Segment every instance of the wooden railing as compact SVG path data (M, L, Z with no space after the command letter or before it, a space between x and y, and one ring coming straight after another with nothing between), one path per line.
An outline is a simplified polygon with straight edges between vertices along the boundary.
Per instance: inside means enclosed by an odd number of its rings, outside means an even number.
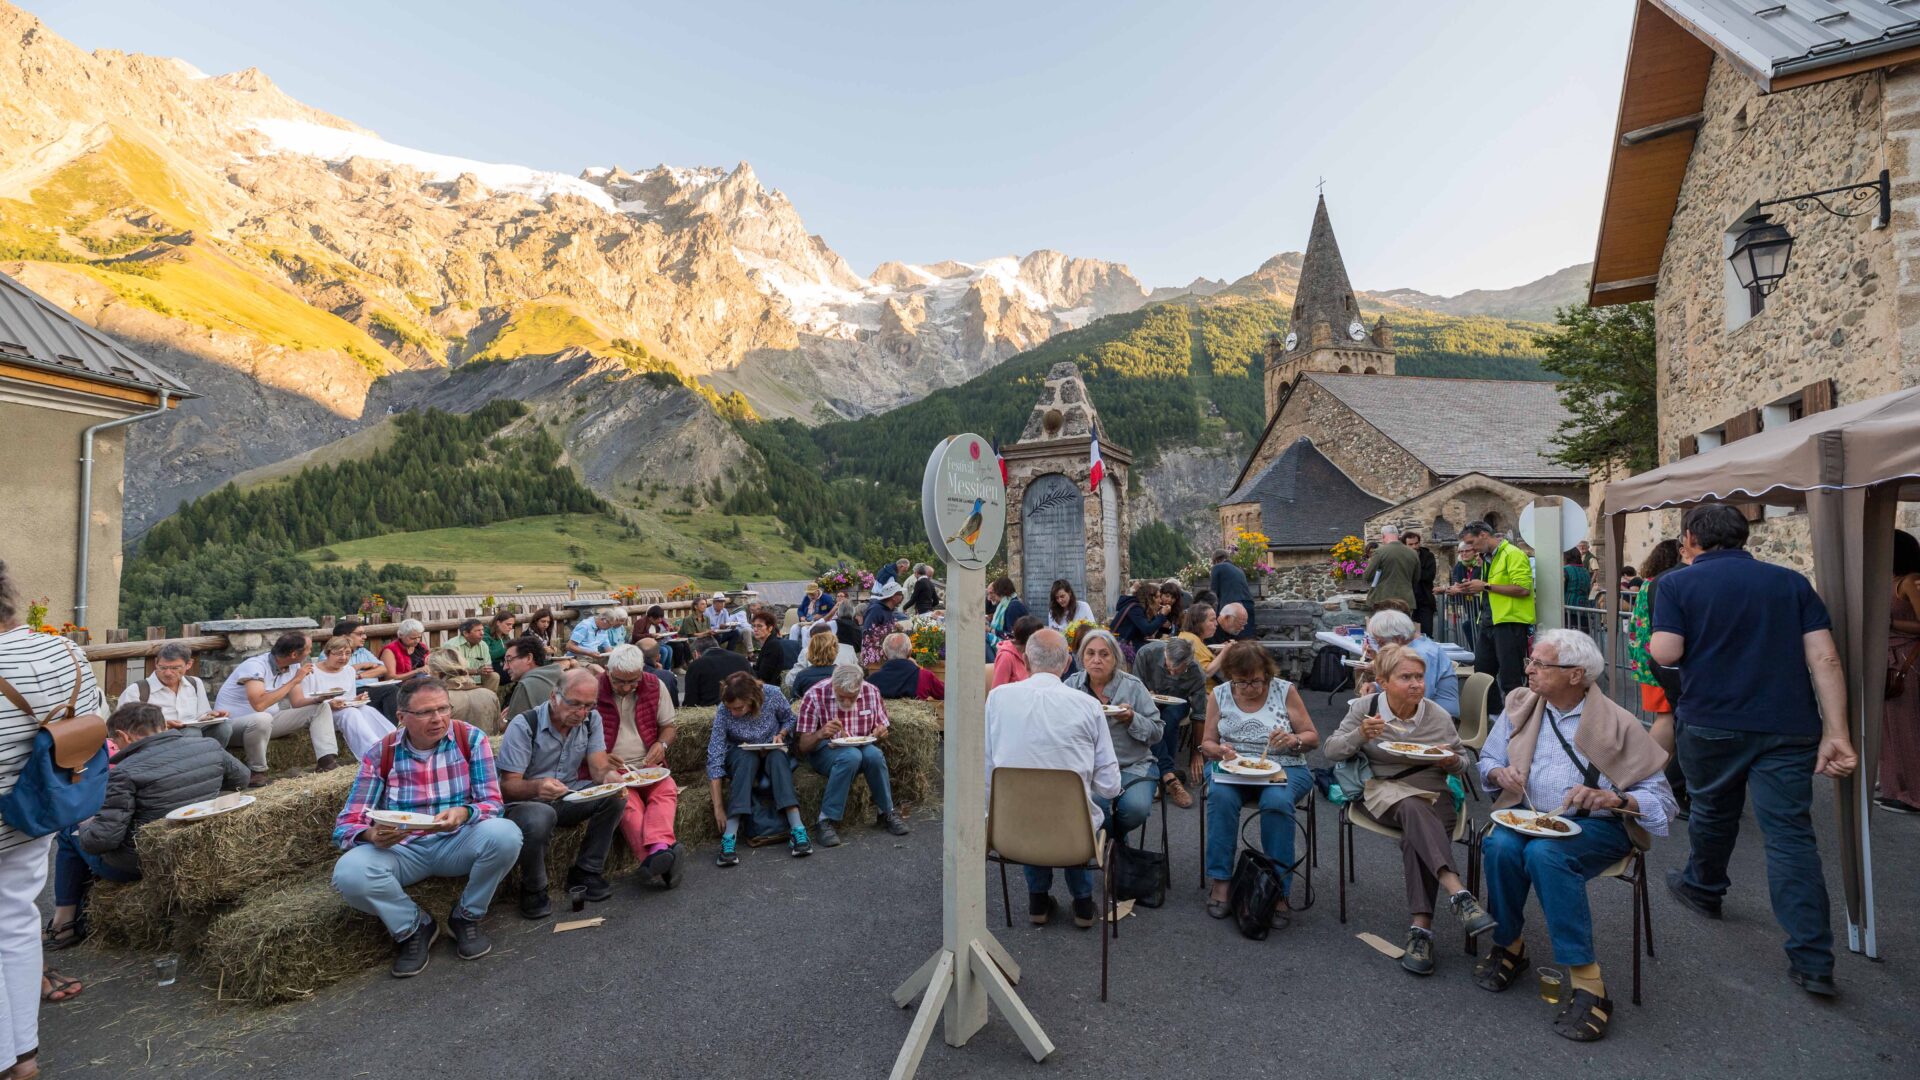
M229 638L223 634L198 634L199 624L184 625L181 637L167 638L163 627L147 627L144 639L132 639L125 629L106 630L102 643L81 642L88 660L102 665L101 686L110 699L115 701L131 680L145 677L149 660L166 644L183 644L196 654L228 650ZM455 617L423 621L426 643L430 649L443 645L468 618L487 618L476 609ZM380 644L397 637L399 622L362 625L372 649L378 653ZM571 611L556 611L552 643L566 641L576 621ZM314 617L319 629L308 632L320 642L340 618L359 619L359 615ZM669 616L676 619L696 609L692 600L659 603ZM654 603L626 606L629 618L645 613ZM532 613L516 613L516 630L528 623Z

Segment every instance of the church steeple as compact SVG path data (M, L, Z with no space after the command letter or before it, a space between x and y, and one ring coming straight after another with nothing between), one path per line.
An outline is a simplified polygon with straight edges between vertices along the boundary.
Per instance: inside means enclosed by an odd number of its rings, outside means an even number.
M1395 357L1391 330L1382 323L1369 335L1343 262L1323 195L1318 199L1285 339L1267 342L1264 377L1267 420L1271 421L1283 406L1297 377L1306 371L1379 375L1395 374Z

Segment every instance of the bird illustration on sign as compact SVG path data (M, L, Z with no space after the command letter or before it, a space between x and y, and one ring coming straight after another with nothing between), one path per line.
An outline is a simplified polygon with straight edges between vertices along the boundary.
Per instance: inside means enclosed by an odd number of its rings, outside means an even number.
M950 544L957 539L969 547L969 558L976 557L974 549L982 530L984 517L983 513L984 499L975 496L971 512L956 534L946 537L946 542Z

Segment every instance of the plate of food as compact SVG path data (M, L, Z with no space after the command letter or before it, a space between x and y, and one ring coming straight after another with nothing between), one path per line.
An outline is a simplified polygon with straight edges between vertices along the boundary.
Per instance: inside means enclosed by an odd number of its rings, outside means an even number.
M313 696L313 699L319 701L327 701L344 696L345 690L338 688L331 688L319 692Z
M392 810L370 810L367 815L370 820L376 823L410 831L439 831L442 827L433 815L415 812Z
M665 779L670 775L670 771L663 767L648 767L629 771L626 775L625 786L631 788L639 788L649 786Z
M1530 837L1564 839L1578 834L1582 831L1579 824L1564 817L1550 816L1521 808L1510 808L1494 812L1492 816L1495 822Z
M738 744L742 749L751 750L784 750L788 747L784 741L746 743Z
M213 725L221 722L226 718L209 713L193 719L178 722L181 727L196 727Z
M1270 776L1281 771L1281 764L1270 758L1256 758L1242 755L1221 763L1225 771L1241 776L1262 777Z
M628 784L624 780L599 784L573 791L563 797L563 801L572 802L582 802L593 801L624 792Z
M1383 740L1377 744L1380 749L1409 760L1439 760L1449 756L1451 752L1444 747L1428 744L1402 740Z
M1126 709L1126 706L1115 704L1106 704L1102 706L1104 714L1110 717L1118 715Z
M1156 694L1151 694L1152 700L1159 705L1178 705L1187 703L1186 699L1170 695Z
M830 740L830 745L838 747L856 747L874 744L878 741L876 736L869 735L862 736L845 736Z
M361 706L367 704L369 699L365 694L357 697L336 699L330 702L332 708L341 709Z
M178 821L193 821L216 816L251 805L257 800L251 795L231 793L212 799L190 804L177 808L166 815L167 820Z

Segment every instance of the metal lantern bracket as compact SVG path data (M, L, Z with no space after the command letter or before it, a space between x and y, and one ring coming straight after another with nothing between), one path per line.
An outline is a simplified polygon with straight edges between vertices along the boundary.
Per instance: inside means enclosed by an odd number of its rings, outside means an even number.
M1815 204L1831 215L1844 218L1863 216L1871 211L1875 216L1870 226L1876 230L1886 228L1890 222L1891 210L1890 170L1882 169L1875 181L1846 185L1757 203L1754 208L1756 213L1769 207L1787 205L1798 211L1805 211ZM1849 205L1869 204L1856 209L1847 209ZM1829 198L1845 196L1830 203Z

